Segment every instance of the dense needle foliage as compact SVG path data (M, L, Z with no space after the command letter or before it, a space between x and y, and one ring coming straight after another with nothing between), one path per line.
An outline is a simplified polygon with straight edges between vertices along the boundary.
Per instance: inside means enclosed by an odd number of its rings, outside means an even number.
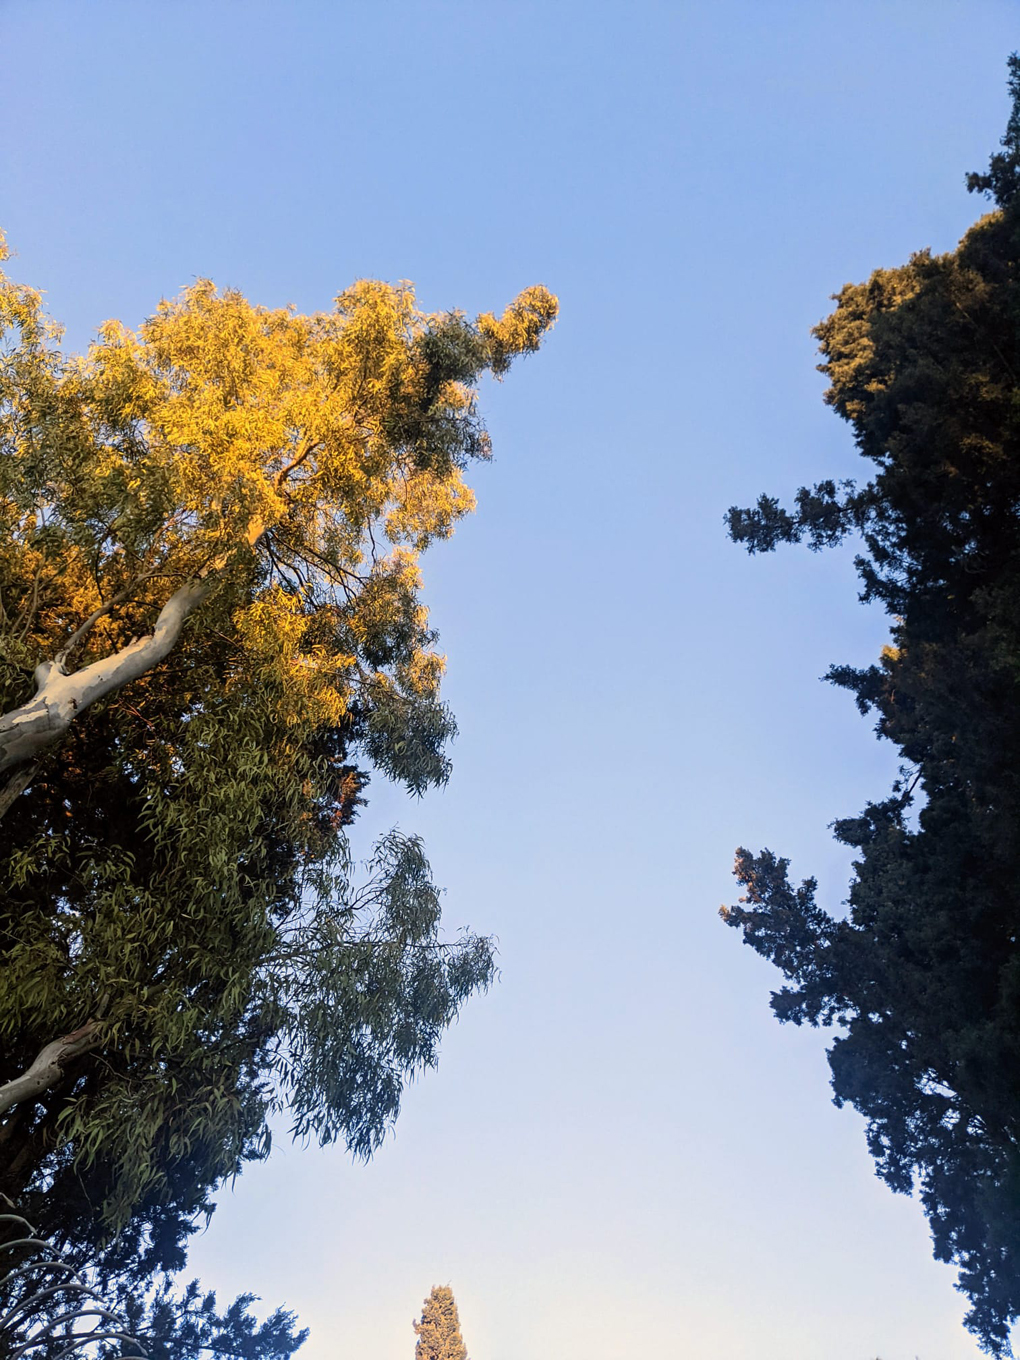
M826 399L849 424L872 473L864 485L826 481L799 491L792 511L765 495L754 508L730 510L730 534L753 552L804 539L816 549L858 534L864 600L879 600L893 618L891 642L875 666L834 666L829 678L852 692L861 711L877 714L879 734L895 743L905 759L902 779L888 796L835 823L835 836L858 852L845 920L831 916L816 904L814 880L791 885L786 859L739 850L735 869L746 895L724 916L789 979L771 1002L780 1020L838 1026L830 1054L835 1098L863 1112L878 1172L895 1191L918 1190L931 1224L936 1256L959 1265L960 1288L971 1298L968 1324L990 1353L1008 1352L1010 1325L1020 1311L1020 717L1020 59L1010 59L1013 116L988 174L969 176L969 188L993 194L997 206L947 255L919 252L903 267L877 270L866 283L843 287L834 313L816 329L830 386Z
M241 1295L225 1309L219 1310L215 1293L201 1290L196 1280L177 1290L165 1277L143 1294L123 1282L117 1295L111 1300L130 1334L144 1347L149 1360L204 1360L209 1354L227 1360L289 1360L307 1338L307 1330L298 1328L293 1314L284 1309L277 1309L261 1324L249 1311L256 1298L249 1294ZM117 1343L112 1343L102 1360L113 1360L124 1352Z

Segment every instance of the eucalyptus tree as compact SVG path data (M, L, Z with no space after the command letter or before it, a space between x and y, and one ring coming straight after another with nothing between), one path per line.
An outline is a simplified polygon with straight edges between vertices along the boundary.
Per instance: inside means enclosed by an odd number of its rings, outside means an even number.
M483 372L502 377L515 357L535 350L556 315L556 301L544 288L527 289L501 316L419 312L409 286L360 281L315 316L262 308L201 280L133 331L108 322L84 356L67 356L34 291L3 278L0 294L0 726L0 1188L49 1233L71 1246L101 1247L103 1269L139 1280L182 1265L186 1238L220 1182L269 1150L272 1112L289 1115L294 1131L368 1156L396 1115L405 1079L435 1061L440 1036L467 997L493 977L489 941L441 934L439 898L419 841L393 832L380 840L364 876L352 866L346 833L372 770L418 793L447 779L454 722L439 693L443 663L421 594L418 557L474 506L465 468L490 453L475 390Z

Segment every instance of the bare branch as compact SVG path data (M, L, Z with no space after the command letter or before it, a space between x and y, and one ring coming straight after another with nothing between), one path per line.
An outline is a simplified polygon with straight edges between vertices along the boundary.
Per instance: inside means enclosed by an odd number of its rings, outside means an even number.
M278 493L282 488L284 483L290 474L305 462L310 455L321 447L321 441L309 440L295 458L278 472L274 480L274 488Z
M221 552L172 594L160 611L152 634L133 640L117 652L68 675L62 663L71 643L52 661L41 663L35 670L36 694L30 701L0 716L0 775L36 761L37 757L66 733L75 717L97 701L153 669L168 655L178 641L186 619L203 602L232 556L230 550ZM269 527L262 520L252 520L244 538L253 550Z
M2 817L20 794L28 787L37 772L39 767L37 763L32 763L21 768L13 773L0 793L0 817Z
M92 1019L80 1028L46 1045L25 1072L0 1087L0 1115L21 1102L34 1099L61 1081L65 1074L65 1067L70 1061L94 1048L101 1040L101 1025L99 1019Z
M38 609L39 599L39 591L42 569L41 561L35 569L32 586L31 596L20 612L19 618L23 620L20 625L19 640L23 640L27 637Z
M186 619L208 594L213 584L212 572L203 578L187 582L174 593L161 609L153 633L130 644L111 656L98 660L69 676L57 662L45 662L36 669L37 692L30 701L0 717L0 774L35 760L42 752L65 734L75 717L95 702L149 671L167 656L177 642Z
M137 589L140 585L157 573L158 568L153 566L136 578L109 600L92 612L74 633L55 658L55 663L62 668L67 657L81 639L85 637L99 619L108 614L120 604L125 602Z

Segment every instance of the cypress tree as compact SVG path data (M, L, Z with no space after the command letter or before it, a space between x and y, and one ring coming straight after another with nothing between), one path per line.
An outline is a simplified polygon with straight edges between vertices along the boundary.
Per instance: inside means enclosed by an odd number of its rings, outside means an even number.
M834 313L816 328L830 388L825 399L849 422L869 470L867 483L824 481L800 489L789 510L771 495L729 513L730 535L754 552L801 540L818 549L858 534L862 599L882 602L892 619L890 643L871 667L833 666L827 678L850 691L904 758L900 778L887 795L832 823L837 840L856 851L846 913L830 915L816 899L816 880L791 881L788 860L768 850L737 852L736 875L746 893L724 918L786 975L771 1001L779 1020L837 1027L829 1054L835 1103L853 1105L867 1121L867 1141L879 1174L894 1191L917 1193L929 1219L936 1258L960 1267L959 1286L972 1302L965 1321L987 1353L1007 1357L1011 1329L1020 1317L1020 689L1020 54L1009 60L1013 113L987 173L968 176L969 188L992 195L995 205L948 254L916 253L907 263L841 289Z
M421 1321L413 1324L418 1339L415 1352L415 1360L468 1360L467 1351L460 1332L458 1311L451 1289L446 1286L434 1286L424 1304Z

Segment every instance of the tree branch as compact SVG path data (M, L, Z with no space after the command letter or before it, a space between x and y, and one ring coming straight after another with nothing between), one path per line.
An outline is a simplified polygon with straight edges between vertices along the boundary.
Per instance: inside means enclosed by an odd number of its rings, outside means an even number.
M154 566L136 578L104 604L93 611L74 633L55 658L55 664L63 668L67 657L80 640L87 634L99 619L109 613L120 604L126 601L142 583L153 576L158 568Z
M203 579L193 580L180 587L162 607L151 635L138 639L111 656L96 661L69 676L57 661L45 662L36 668L37 692L31 700L0 717L0 774L34 761L42 752L65 734L75 716L100 699L149 671L167 656L177 642L186 619L208 594L213 584L210 574Z
M281 491L284 483L290 474L300 466L314 452L321 447L320 441L309 440L299 454L288 464L283 467L276 475L274 482L274 488L277 492Z
M34 1099L63 1079L66 1065L98 1044L101 1037L100 1019L92 1019L78 1029L46 1045L25 1072L0 1087L0 1116L18 1103Z
M38 763L33 762L20 768L13 773L0 793L0 819L4 815L19 795L28 787L38 770Z
M53 661L44 662L35 669L36 693L30 701L0 716L0 775L32 763L66 733L75 717L97 701L153 669L170 653L179 638L187 617L208 597L216 578L230 560L231 552L221 552L190 580L178 588L163 605L151 635L136 639L111 656L102 658L68 675L62 663L71 645L103 614L120 600L116 597L87 619ZM251 521L244 538L249 547L254 549L269 527L261 520ZM3 803L11 784L0 798L0 817L28 781ZM151 572L135 579L132 589Z

